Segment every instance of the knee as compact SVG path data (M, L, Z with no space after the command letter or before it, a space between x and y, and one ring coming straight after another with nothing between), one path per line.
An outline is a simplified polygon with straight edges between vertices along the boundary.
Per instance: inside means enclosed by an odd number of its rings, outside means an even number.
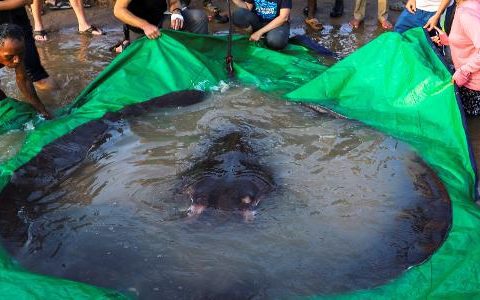
M265 42L268 48L272 49L273 50L281 50L285 48L288 44L288 35L286 35L280 32L276 32L275 31L267 33L267 34L265 38Z
M186 30L190 31L194 33L203 34L208 34L208 18L206 14L203 10L195 9L188 9L185 13L185 17L187 25Z
M208 18L205 12L201 10L197 9L189 9L188 12L188 17L194 22L199 23L208 22Z
M235 10L232 15L232 20L235 25L241 27L248 27L250 24L250 20L249 20L251 12L249 10L241 8L239 8Z

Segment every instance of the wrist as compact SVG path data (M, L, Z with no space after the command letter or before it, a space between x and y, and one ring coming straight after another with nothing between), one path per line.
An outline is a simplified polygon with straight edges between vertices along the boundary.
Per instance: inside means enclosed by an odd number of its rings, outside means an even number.
M181 14L182 9L177 7L177 8L172 9L171 12L173 14L177 13L180 14Z

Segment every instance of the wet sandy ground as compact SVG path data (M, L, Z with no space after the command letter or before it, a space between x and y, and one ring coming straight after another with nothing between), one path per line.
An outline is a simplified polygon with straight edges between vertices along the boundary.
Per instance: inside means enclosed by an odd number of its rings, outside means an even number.
M318 5L317 17L326 27L319 33L309 33L323 45L345 56L384 32L378 25L376 17L377 6L375 1L368 1L365 21L358 30L350 32L347 23L352 18L354 1L345 1L345 11L343 16L339 18L330 18L329 13L333 4L333 1L317 1ZM91 8L86 9L88 20L92 23L100 26L106 31L107 35L100 37L95 37L91 40L106 39L102 44L104 48L118 40L122 37L121 30L121 25L113 16L111 1L96 1L96 5ZM52 11L47 9L43 17L44 23L49 33L50 40L48 43L58 43L57 33L72 33L72 39L77 39L76 32L77 22L73 10ZM476 119L468 119L468 126L477 164L480 162L480 139L478 133L480 129L480 121ZM299 1L295 0L292 12L292 28L300 28L304 27L302 11L308 1ZM210 22L210 32L226 30L227 26L223 24L218 24ZM85 53L89 47L93 47L96 43L82 42L78 45L84 48L79 51ZM389 9L389 19L393 24L400 13ZM70 92L70 94L78 93L89 81L77 85L75 91ZM202 0L192 0L192 7L201 7ZM49 55L41 51L43 46L40 42L38 45L42 59ZM225 9L225 1L214 1L220 8ZM112 53L111 58L115 58ZM88 56L83 54L83 58Z

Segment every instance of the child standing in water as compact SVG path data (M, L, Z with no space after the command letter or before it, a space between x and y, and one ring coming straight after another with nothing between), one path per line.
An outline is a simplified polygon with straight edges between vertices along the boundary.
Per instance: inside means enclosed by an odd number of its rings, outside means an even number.
M435 43L442 45L449 45L453 62L455 67L455 72L451 80L458 86L464 110L467 115L476 116L480 115L480 0L457 0L457 6L449 37L439 27L434 27L440 34L432 38Z

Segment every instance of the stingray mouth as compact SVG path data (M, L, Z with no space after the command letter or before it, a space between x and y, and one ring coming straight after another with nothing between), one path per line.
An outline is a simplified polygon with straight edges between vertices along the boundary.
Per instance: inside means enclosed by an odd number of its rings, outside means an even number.
M226 181L219 178L203 178L203 179L191 185L187 188L187 192L191 201L191 205L195 207L197 212L209 208L227 211L253 211L258 205L265 194L272 190L273 185L269 184L264 184L265 181L252 180L245 178L239 178L238 180Z

